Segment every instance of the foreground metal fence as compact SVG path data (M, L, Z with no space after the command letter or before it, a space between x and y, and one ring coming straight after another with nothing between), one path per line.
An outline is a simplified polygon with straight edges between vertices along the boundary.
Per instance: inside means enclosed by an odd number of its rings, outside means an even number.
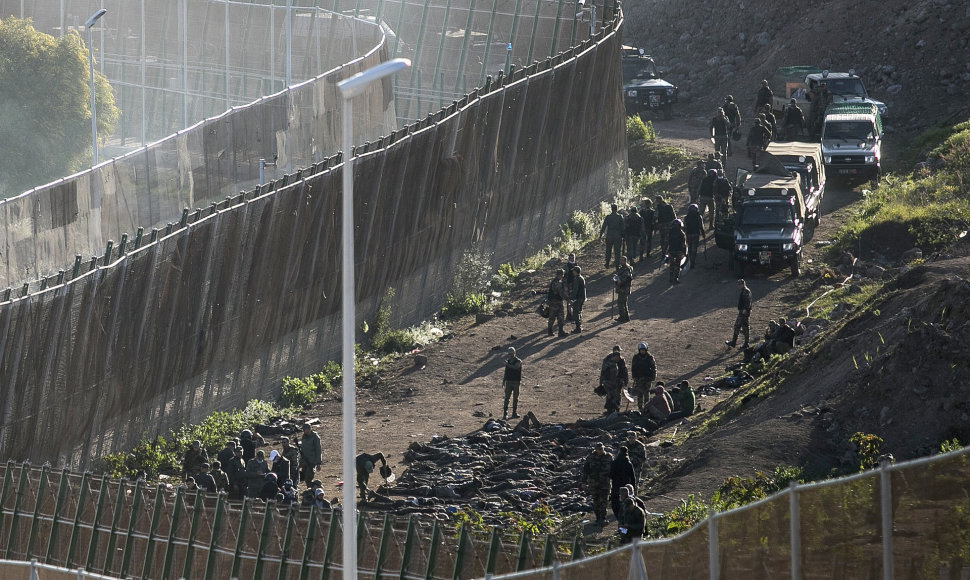
M709 518L681 535L659 541L641 542L585 558L586 549L579 538L535 538L523 533L514 541L497 529L484 533L433 522L376 515L361 516L358 540L361 573L378 578L473 578L555 580L678 578L851 579L861 578L964 579L970 574L970 447L959 451L897 464L834 480L793 486L771 497ZM222 497L115 481L7 463L0 489L0 559L38 562L112 576L152 578L327 578L339 573L340 516L327 511L279 509L259 503L231 504ZM27 576L9 576L0 564L0 578Z

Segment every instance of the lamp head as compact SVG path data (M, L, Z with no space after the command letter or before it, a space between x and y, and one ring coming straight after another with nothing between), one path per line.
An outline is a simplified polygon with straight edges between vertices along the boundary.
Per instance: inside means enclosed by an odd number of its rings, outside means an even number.
M87 20L84 24L85 28L90 28L108 11L104 8L101 8L94 14L89 18Z

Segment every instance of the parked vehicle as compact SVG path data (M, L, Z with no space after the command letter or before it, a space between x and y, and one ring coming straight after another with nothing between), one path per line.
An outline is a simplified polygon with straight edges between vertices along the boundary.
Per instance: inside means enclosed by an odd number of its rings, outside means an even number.
M659 70L651 57L645 54L642 49L627 46L623 46L621 50L621 62L623 74L623 95L628 115L637 115L646 111L660 111L665 119L672 119L673 104L677 102L678 90L676 86L662 79L663 71Z
M831 72L826 70L819 73L813 73L806 75L805 80L809 92L818 90L821 83L825 82L827 90L832 96L832 104L843 102L866 103L875 105L882 116L887 118L888 108L886 104L870 97L860 77L856 75L854 69L847 72Z
M811 210L806 217L811 224L816 226L820 223L821 211L821 203L824 196L826 184L826 173L821 146L817 143L791 142L771 142L767 148L767 152L771 154L782 163L785 168L796 173L801 179L800 185L804 196L806 200L806 204Z
M821 133L821 147L824 164L831 175L849 178L858 177L878 182L881 176L881 149L883 134L882 120L876 105L862 102L843 102L830 105L826 110Z
M806 79L808 75L821 73L822 70L814 66L780 66L770 80L770 85L773 89L772 108L776 114L782 114L785 107L789 105L791 98L795 98L798 106L806 111L810 105L807 95L809 89Z

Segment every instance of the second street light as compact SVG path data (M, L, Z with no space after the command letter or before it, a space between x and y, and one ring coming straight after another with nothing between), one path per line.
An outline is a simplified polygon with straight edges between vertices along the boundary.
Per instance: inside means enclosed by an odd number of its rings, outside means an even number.
M107 10L102 7L87 20L84 25L87 31L89 57L90 79L90 99L92 131L92 139L93 161L92 166L96 166L99 161L99 156L97 136L97 124L96 105L93 48L93 41L92 28L99 19L104 16Z
M342 129L343 134L342 171L342 347L343 401L342 405L343 423L343 442L342 446L343 466L343 579L357 579L357 564L355 492L354 488L356 448L355 423L356 406L355 397L354 349L355 341L355 315L353 215L353 186L354 160L352 155L353 139L353 112L352 99L364 92L371 83L409 67L412 62L408 59L398 58L380 64L349 77L337 84L343 98Z

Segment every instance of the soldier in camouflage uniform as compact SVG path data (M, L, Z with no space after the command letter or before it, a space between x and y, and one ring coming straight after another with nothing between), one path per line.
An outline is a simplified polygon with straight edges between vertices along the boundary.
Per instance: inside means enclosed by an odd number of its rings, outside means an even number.
M636 479L636 485L638 485L641 474L642 468L645 462L646 456L646 448L643 442L638 439L635 432L631 430L627 432L627 436L625 445L628 449L629 458L634 468Z
M593 503L593 510L596 516L596 523L602 525L606 523L607 506L610 493L610 472L613 460L612 456L606 452L604 444L600 442L595 445L593 452L587 458L583 468L583 475Z

